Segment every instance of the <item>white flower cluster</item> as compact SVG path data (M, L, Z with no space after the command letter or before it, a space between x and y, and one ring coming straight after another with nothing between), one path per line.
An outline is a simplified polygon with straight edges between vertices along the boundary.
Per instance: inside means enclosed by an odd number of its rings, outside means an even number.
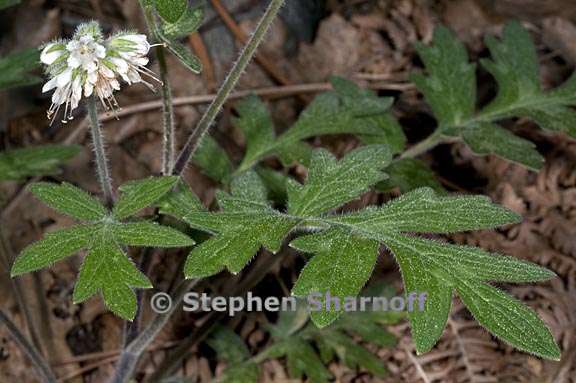
M65 105L63 123L72 118L72 111L77 107L82 96L89 97L95 94L101 101L106 110L110 109L115 110L118 105L114 97L113 92L120 89L119 77L129 84L141 82L153 89L152 85L142 79L141 73L159 82L153 72L145 67L148 63L147 55L151 47L145 35L126 32L116 34L104 40L99 24L95 22L80 25L71 40L57 40L46 45L42 51L40 59L47 67L47 73L50 79L44 86L42 91L47 92L55 88L52 98L52 104L47 113L48 117L53 122L62 105Z

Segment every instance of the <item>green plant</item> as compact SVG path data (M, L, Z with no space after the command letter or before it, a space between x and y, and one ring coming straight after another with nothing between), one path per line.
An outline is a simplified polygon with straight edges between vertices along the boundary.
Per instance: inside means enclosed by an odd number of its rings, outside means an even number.
M99 179L105 204L72 185L39 183L29 189L46 204L83 222L72 228L52 233L23 251L12 268L13 276L38 270L81 250L89 250L76 282L73 300L80 302L101 291L108 308L126 320L138 319L137 298L132 288L151 288L150 280L128 259L123 246L189 247L195 244L188 236L173 228L151 222L163 219L155 213L140 221L132 216L146 207L155 206L161 214L176 217L210 237L192 248L184 266L184 275L193 282L179 285L176 303L180 302L187 289L199 280L226 270L239 274L262 248L276 254L287 245L312 256L293 287L292 294L304 297L313 292L330 292L333 297L357 296L368 280L383 249L387 249L399 263L406 293L417 291L428 293L424 310L407 313L418 353L428 352L440 338L447 321L454 291L482 325L496 336L519 349L547 359L558 360L561 353L548 329L538 315L490 282L535 282L555 277L551 271L510 257L419 236L494 228L519 222L521 217L481 196L448 196L425 164L414 158L442 142L462 141L479 155L496 154L536 170L543 160L532 144L495 124L502 119L527 115L547 129L573 134L576 76L557 89L545 93L539 86L535 50L527 32L516 22L506 27L502 41L486 39L494 60L482 62L498 82L499 95L483 109L476 112L475 67L469 63L464 46L445 28L438 28L432 47L418 46L429 76L417 74L412 78L425 97L438 121L438 128L429 138L406 150L406 139L399 123L388 113L393 100L379 96L339 77L332 80L334 90L317 96L289 130L278 136L265 103L253 96L237 104L238 117L233 122L243 133L247 144L244 158L237 164L206 134L265 35L284 1L273 0L228 78L178 156L174 156L173 106L162 45L158 50L164 102L163 176L120 186L121 195L117 202L110 178L103 139L93 97L88 104ZM313 311L311 318L316 327L286 329L285 316L270 330L277 343L255 359L286 356L292 376L307 376L316 382L329 378L320 360L329 361L335 352L352 366L362 365L377 375L384 370L348 340L341 311ZM193 71L200 70L195 60L176 38L197 29L203 14L183 1L141 0L151 34ZM222 186L217 195L219 211L208 211L179 176L191 159ZM167 315L157 317L124 348L113 382L127 382L139 357L168 319ZM354 134L363 145L338 159L326 149L314 149L304 141L311 137L341 133ZM404 194L388 203L350 212L346 205L371 190L387 190L398 186ZM238 374L250 382L257 372L246 349L225 356ZM275 155L286 168L297 163L309 169L304 183L264 165L262 161ZM211 341L215 350L225 351L218 343L235 344L234 336L225 332ZM308 342L315 341L321 354L319 359ZM341 354L342 347L351 351L348 355Z
M267 346L257 354L252 356L245 342L230 327L218 326L212 331L207 342L209 346L215 350L219 359L226 363L227 367L218 382L231 382L251 383L258 381L260 364L269 359L286 358L289 373L292 379L302 379L305 375L312 382L327 382L333 376L326 367L333 360L338 359L351 369L363 368L376 376L385 376L388 372L377 356L360 343L365 343L385 348L394 347L396 338L382 326L398 323L403 314L380 311L352 312L345 313L331 327L320 328L309 322L309 314L304 303L300 301L295 311L281 312L276 323L267 326L266 330L271 335ZM392 296L392 291L382 285L374 285L365 291L365 296Z

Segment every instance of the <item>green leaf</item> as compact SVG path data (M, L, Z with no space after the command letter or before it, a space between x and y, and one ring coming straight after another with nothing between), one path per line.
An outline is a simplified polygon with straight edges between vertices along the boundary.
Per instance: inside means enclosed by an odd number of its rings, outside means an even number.
M80 147L73 145L69 146L57 145L47 145L38 147L26 148L0 152L0 181L12 180L17 181L21 180L27 177L36 176L51 175L56 173L58 166L71 159L77 155L80 151Z
M224 149L220 147L216 141L211 136L207 136L202 139L202 142L192 159L192 160L202 171L205 174L212 179L221 183L226 184L232 176L233 170L233 165L228 155Z
M165 247L188 247L194 245L194 241L179 231L166 226L162 226L151 222L137 222L135 223L117 224L111 225L110 230L112 234L118 243L131 246Z
M515 117L528 117L545 129L563 132L576 137L576 113L572 108L576 103L574 92L576 81L571 79L564 85L555 90L545 92L541 89L536 49L527 30L518 22L512 22L506 25L501 41L491 36L485 40L493 58L481 60L482 64L494 77L498 85L498 95L484 108L475 114L476 100L475 66L469 63L465 47L444 27L437 28L432 46L428 47L419 44L418 51L426 66L429 75L415 74L413 80L430 105L439 125L436 137L454 136L461 138L476 154L485 155L494 154L537 171L542 167L543 159L530 142L515 136L510 132L495 125L498 120Z
M373 375L381 377L387 374L388 372L382 360L365 348L356 343L353 339L339 332L330 332L316 341L327 344L323 347L329 347L334 350L340 360L344 362L345 365L352 369L363 368L372 373Z
M228 327L224 326L218 326L215 330L210 333L207 343L217 354L219 359L227 363L228 366L224 372L222 378L217 381L222 383L228 382L249 383L257 383L260 370L255 363L248 361L250 354L248 349L241 337Z
M240 272L262 246L273 252L278 251L283 239L296 223L289 219L271 211L267 213L263 210L256 210L234 213L234 222L227 223L229 216L225 213L221 214L207 213L192 213L187 218L197 226L213 221L214 225L222 227L218 235L202 243L194 248L188 257L184 269L186 278L197 278L211 276L226 268L234 273Z
M519 222L520 217L515 213L492 203L489 198L482 196L439 197L431 188L421 188L403 195L380 208L368 208L360 212L343 215L333 219L338 222L352 225L356 228L369 232L390 232L447 233L470 230L491 228L507 224Z
M305 266L293 288L292 293L297 296L308 296L312 293L321 295L313 298L322 306L315 308L311 315L315 324L320 327L326 326L334 321L342 313L346 297L354 297L359 293L371 275L376 261L379 245L378 241L363 239L337 229L333 229L319 234L314 234L301 237L291 242L290 246L302 251L317 254ZM338 298L341 305L337 306L329 300L326 300L327 295Z
M0 59L0 89L7 89L15 87L31 85L36 84L42 81L40 77L29 74L29 72L39 67L40 63L40 53L38 49L34 48L30 48L19 52L11 54ZM3 6L10 6L17 3L9 1L5 4L0 4L0 10Z
M153 204L160 199L174 187L179 180L179 177L173 176L168 176L164 177L158 177L135 181L125 184L120 187L121 194L120 198L114 207L113 213L115 218L119 220L126 218Z
M14 6L20 4L21 0L0 0L0 10L6 9L6 8Z
M164 20L170 23L175 23L183 16L185 12L188 7L188 0L154 0L155 6L158 13Z
M171 215L181 220L185 220L185 218L190 212L201 211L205 210L200 200L182 180L177 186L158 201L158 205L160 208L160 214Z
M380 170L388 165L391 159L390 150L385 146L373 145L357 149L345 156L341 161L337 161L335 157L326 150L317 150L312 159L306 184L302 185L292 182L288 184L289 205L288 214L302 216L312 216L326 212L358 197L376 183L380 181L385 177Z
M87 247L92 243L94 232L101 229L101 225L81 225L66 229L61 230L48 234L41 240L25 248L16 259L11 271L12 277L41 269L53 265L54 263L74 254Z
M417 44L417 50L425 65L429 75L428 78L421 74L412 75L412 80L423 94L441 125L456 126L473 116L475 110L476 92L475 65L469 63L468 56L465 46L445 27L437 27L434 33L433 46L427 47L421 44Z
M488 116L492 118L501 118L514 116L527 117L533 120L542 127L549 130L564 132L576 137L576 112L568 107L576 105L574 94L570 92L572 88L570 82L556 90L543 92L540 85L538 61L535 47L527 30L518 22L511 22L504 28L503 39L499 41L493 37L487 37L486 42L492 55L492 60L484 59L481 64L495 77L498 84L498 93L496 98L482 111L481 116Z
M283 205L286 203L287 197L287 185L289 177L281 172L273 170L269 168L263 167L257 167L256 171L260 177L268 192L268 198L278 204Z
M507 24L504 29L503 38L501 42L489 35L485 40L492 56L492 60L484 59L481 64L496 78L499 88L497 97L485 110L499 110L506 106L513 105L524 98L528 98L540 94L540 86L538 60L535 47L527 30L516 20Z
M240 116L234 121L245 133L248 148L246 157L239 168L238 173L247 170L260 160L271 155L279 155L283 163L288 166L297 161L307 165L312 151L309 146L301 141L316 136L335 134L356 134L364 143L389 145L393 152L399 152L405 144L405 138L400 125L387 113L393 99L377 97L372 91L364 90L348 80L335 78L331 81L336 90L319 95L311 102L292 127L283 134L276 138L270 116L262 103L252 98L240 105L241 109Z
M103 219L108 214L105 208L100 202L90 195L82 190L68 183L56 184L40 182L31 185L29 189L37 198L47 205L62 213L84 221L98 221Z
M536 149L536 145L529 141L521 138L502 128L493 124L485 123L477 126L473 126L467 129L463 133L463 138L465 143L477 154L483 155L494 154L509 160L523 165L530 169L537 170L541 169L545 159L540 155Z
M167 49L178 58L181 63L189 70L196 74L200 73L202 70L202 64L198 57L193 54L182 44L178 42L173 40L167 36L162 33L161 31L157 31L157 34L160 40L165 44Z
M151 288L152 285L146 276L140 272L126 254L115 244L105 237L95 240L81 267L73 294L75 303L80 303L101 291L106 306L117 315L126 320L134 320L137 308L136 296L132 288Z
M310 344L299 338L295 337L281 341L271 346L265 353L270 357L279 358L286 357L288 371L291 377L295 379L301 379L306 376L309 382L318 383L328 382L332 376L326 368Z
M388 179L381 182L376 186L378 190L385 191L389 191L396 187L399 187L401 193L406 193L419 188L428 187L432 189L439 194L446 194L446 191L436 177L434 172L423 162L419 160L411 158L406 158L393 161L384 171L389 175Z
M257 162L269 149L275 139L274 125L270 114L266 105L257 96L251 96L237 103L236 108L240 117L234 118L233 123L243 132L246 143L246 153L242 162L239 168L244 168L249 164Z
M543 358L559 361L561 357L561 352L549 330L541 319L530 309L505 293L489 285L480 283L460 284L457 289L462 300L478 322L488 329L491 333L508 343L519 349Z
M167 22L161 25L163 32L169 39L174 40L188 35L198 30L204 18L204 9L201 7L192 8L188 7L177 21L173 23Z
M476 248L443 244L430 240L392 235L383 241L394 254L400 266L405 285L406 294L413 293L427 293L425 309L409 311L408 316L411 323L413 337L418 354L429 351L441 335L449 314L453 288L462 296L462 292L478 291L479 287L489 286L482 282L494 280L512 282L520 282L550 279L554 274L540 267L508 257L488 254ZM486 303L481 310L486 317L499 317L502 311L497 302L491 299L485 299ZM532 313L523 319L515 318L519 327L533 327L532 323L537 316L523 305L523 311ZM494 334L518 347L513 338L503 337L500 330L496 327ZM549 331L542 325L538 330L540 339L548 337ZM474 313L478 308L469 306L472 302L463 298L464 303ZM520 349L540 355L538 347L532 349L520 348ZM486 326L491 332L493 327Z
M400 153L405 149L406 143L406 137L399 122L394 117L389 114L385 114L369 117L367 117L367 121L380 129L380 134L368 134L364 135L360 134L358 136L363 143L368 145L373 144L384 144L390 147L394 155Z

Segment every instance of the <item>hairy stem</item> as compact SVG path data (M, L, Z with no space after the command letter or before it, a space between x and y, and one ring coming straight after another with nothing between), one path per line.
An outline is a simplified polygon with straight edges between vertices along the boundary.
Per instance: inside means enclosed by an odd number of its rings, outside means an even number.
M173 174L178 175L182 173L201 143L203 137L209 130L230 95L234 89L238 81L256 52L270 28L285 0L272 0L250 39L241 53L238 60L225 80L212 103L210 105L195 129L190 136L181 152L179 154L174 167Z
M91 133L99 181L106 203L110 207L113 205L114 197L108 162L104 145L104 138L98 116L95 97L93 96L87 99L88 115L91 129Z
M174 165L175 145L174 107L172 97L172 92L168 76L168 69L166 63L164 47L159 47L156 52L159 66L160 78L162 83L161 90L163 117L163 139L162 162L162 174L167 175L171 174ZM155 40L158 40L156 33L157 26L151 6L144 1L140 0L140 6L143 12L147 28L150 34L153 35Z
M170 175L174 166L175 140L174 109L172 99L172 92L169 81L165 55L165 48L159 47L157 50L157 57L159 66L160 78L162 82L161 93L162 96L163 136L162 167L162 175Z
M45 382L50 383L57 383L57 380L47 363L40 354L24 336L18 329L18 328L5 314L1 309L0 312L0 323L5 324L8 331L14 339L16 343L18 343L22 350L29 358L37 371Z

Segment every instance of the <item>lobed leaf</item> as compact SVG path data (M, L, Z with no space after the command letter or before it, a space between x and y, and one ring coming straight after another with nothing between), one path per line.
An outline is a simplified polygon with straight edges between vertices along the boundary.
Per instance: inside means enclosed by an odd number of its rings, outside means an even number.
M518 222L521 218L515 213L492 203L489 198L482 196L439 197L431 188L421 188L405 194L378 208L369 208L356 213L347 214L331 219L336 222L352 225L357 229L367 232L385 233L390 231L428 233L441 233L492 228L503 225Z
M332 297L338 297L340 304L345 304L345 297L355 297L364 286L371 275L377 258L379 245L377 241L361 238L337 229L333 229L322 233L304 236L292 241L290 246L302 251L316 254L305 266L293 288L292 294L298 296L308 296L312 293L321 295L313 298L322 305L311 313L312 319L317 326L322 327L326 326L338 318L343 311L344 307L335 307L334 303L326 299L327 294Z
M151 288L152 284L145 275L140 272L129 258L118 246L107 238L103 236L94 242L82 264L73 294L75 303L80 303L101 291L106 306L115 314L126 320L134 320L137 308L136 296L132 288Z
M239 168L244 168L258 161L270 148L274 143L275 138L274 125L270 114L266 105L257 96L251 96L237 103L236 108L239 116L232 121L244 134L246 145L246 152L242 162Z
M476 282L457 285L458 293L464 303L478 322L499 338L521 350L546 359L560 361L561 353L550 331L539 317L531 310L520 302L499 290L489 285Z
M67 183L56 184L43 182L39 182L31 185L29 189L37 198L50 207L62 213L83 221L98 221L104 219L107 214L106 208L96 199L81 189Z
M341 161L337 161L335 157L327 151L322 149L315 151L310 167L307 181L304 186L291 181L288 185L288 193L289 201L288 210L289 214L299 216L313 216L324 213L358 197L376 183L382 180L385 176L380 170L390 163L391 157L390 151L386 146L372 145L357 149L345 156Z
M468 304L478 304L462 296L462 291L470 296L470 290L486 289L484 281L494 280L516 282L543 280L553 277L553 273L540 267L508 257L490 255L476 248L443 244L430 240L392 235L384 241L396 257L401 269L407 295L413 292L427 294L424 310L409 311L408 316L411 324L412 334L418 354L429 351L441 336L449 314L453 289L457 290L467 307L474 313L479 309ZM526 307L515 309L530 313L525 319L513 318L519 326L532 326L539 339L548 339L544 346L550 348L549 331L543 325L536 326L534 318L540 321L536 315ZM498 316L503 312L494 299L485 299L486 303L482 308L483 317ZM496 335L518 347L517 341L511 329L508 337L504 336L500 328L496 326L487 326L478 320ZM518 348L542 356L542 350L533 343ZM498 292L498 297L502 299L503 293ZM548 354L548 359L553 354Z
M172 176L166 176L164 177L157 177L140 180L128 183L120 187L121 195L114 208L113 213L115 218L119 220L126 218L153 204L159 200L173 188L177 183L180 177Z
M84 248L89 247L92 242L94 234L101 230L101 225L80 225L67 229L61 230L47 234L43 239L25 248L16 259L12 267L11 272L12 277L20 275L47 267L51 266L52 264L78 252Z
M498 156L523 165L530 169L537 170L541 169L545 160L536 149L536 145L529 141L521 138L515 135L509 131L494 124L487 123L483 123L464 130L463 135L463 140L472 150L476 154L483 155L494 154Z
M452 126L457 126L462 122L472 117L475 111L476 93L475 65L469 63L468 55L465 47L447 28L440 26L434 31L433 45L428 47L421 44L417 44L417 50L425 65L429 75L428 78L421 74L414 74L411 78L418 88L424 95L441 125Z

